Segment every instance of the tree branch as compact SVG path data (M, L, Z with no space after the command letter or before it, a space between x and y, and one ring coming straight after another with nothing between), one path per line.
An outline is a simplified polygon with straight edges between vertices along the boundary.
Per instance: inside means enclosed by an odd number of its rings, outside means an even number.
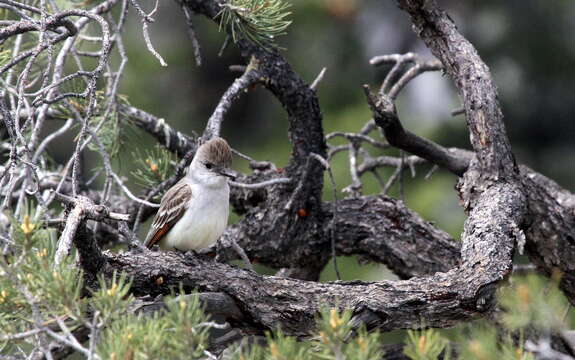
M241 76L235 80L231 86L225 92L209 120L204 130L203 139L206 140L214 136L219 136L224 115L229 111L233 102L241 93L241 92L246 90L251 86L259 82L260 75L257 69L257 62L253 58L249 65ZM188 8L183 7L184 10Z
M358 255L368 260L385 264L401 278L409 278L452 269L460 263L459 243L450 238L446 233L437 229L404 206L403 202L384 196L367 196L358 198L349 198L338 201L336 222L332 225L333 203L324 203L322 212L324 213L323 228L317 230L321 234L316 241L299 244L283 242L277 237L271 237L263 241L258 235L258 224L256 219L230 226L224 234L224 239L230 237L236 239L252 260L274 268L290 267L295 265L303 267L312 266L315 259L329 252L331 238L330 225L337 229L334 233L337 255L342 256ZM235 258L233 251L222 249L226 254L221 255L225 258Z
M255 61L261 82L280 102L288 115L289 128L288 133L292 146L292 155L283 175L294 180L293 184L279 187L273 197L267 197L266 207L279 209L283 208L297 185L302 183L302 188L292 200L293 206L281 213L275 212L261 212L257 215L262 223L275 224L271 227L267 226L261 228L262 240L279 237L292 244L307 242L318 233L314 229L322 220L322 209L321 196L323 185L323 166L317 162L313 162L308 169L308 158L312 152L326 159L326 145L322 125L322 116L315 90L311 89L280 54L277 49L266 49L243 39L239 39L236 44L246 62ZM182 0L182 4L190 9L192 13L201 14L215 21L220 9L220 1L206 0ZM315 264L325 264L328 258L323 255ZM297 212L303 209L308 216L298 217ZM246 214L246 217L257 216L254 212Z
M140 109L131 106L121 105L118 107L121 114L127 117L128 120L157 139L157 141L170 151L176 154L178 157L183 158L188 152L196 147L196 141L192 138L174 129L167 124L163 118L159 118Z
M449 150L431 141L416 135L404 129L397 116L395 106L391 100L386 96L376 97L371 93L368 86L364 84L364 91L373 114L375 122L383 131L388 142L392 145L398 148L409 152L427 160L460 176L466 171L469 164L469 159L452 154Z
M485 176L489 176L495 179L503 179L509 176L514 177L518 174L517 168L506 133L503 122L503 118L497 97L497 91L486 64L482 61L473 45L463 37L445 11L439 8L434 0L397 0L399 7L410 15L415 31L431 51L443 64L447 73L452 77L463 101L472 145L477 155L481 167Z
M510 257L513 250L513 243L507 240L521 211L510 211L506 203L515 201L522 195L510 186L502 185L486 191L489 196L472 213L467 228L468 239L475 244L475 251L468 250L463 256L464 263L461 267L445 273L439 273L427 278L415 278L407 281L370 283L352 282L319 283L265 276L193 256L185 256L174 252L106 254L108 266L105 271L108 276L114 271L126 271L133 279L133 291L137 294L167 294L181 282L186 288L212 292L224 292L232 297L252 327L262 330L272 329L280 325L288 335L307 335L314 329L314 321L320 306L337 306L353 310L355 317L370 315L369 328L377 327L386 330L417 327L424 321L426 325L440 327L453 325L458 321L471 318L490 309L493 305L493 284L502 278L510 269ZM484 224L481 218L484 213L502 214L495 221L496 231ZM160 275L164 279L160 286L156 280ZM492 201L495 194L499 195L499 201Z
M103 265L104 259L95 241L83 239L83 241L79 241L78 230L86 219L101 221L107 218L122 221L129 221L130 217L128 215L109 212L108 208L102 205L95 205L89 198L81 196L73 198L57 193L55 193L56 198L72 207L66 221L66 225L58 243L58 247L55 256L55 266L58 266L69 253L72 243L74 242L80 254L80 262L86 273L94 275L98 273Z

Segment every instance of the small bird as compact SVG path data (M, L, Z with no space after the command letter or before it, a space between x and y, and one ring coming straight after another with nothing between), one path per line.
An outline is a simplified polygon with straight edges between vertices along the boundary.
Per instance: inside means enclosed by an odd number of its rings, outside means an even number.
M230 168L232 160L232 152L227 142L222 138L214 137L199 147L185 176L180 181L167 191L162 198L159 210L154 219L145 241L145 246L150 248L156 244L163 250L179 250L183 251L198 250L209 247L217 241L227 226L229 211L229 191L228 178L234 178Z

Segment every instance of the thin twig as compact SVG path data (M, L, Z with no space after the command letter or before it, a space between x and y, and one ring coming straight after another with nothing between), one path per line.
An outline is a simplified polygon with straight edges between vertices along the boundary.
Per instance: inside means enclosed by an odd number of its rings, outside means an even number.
M319 84L323 79L327 70L327 67L323 67L319 74L318 75L315 79L310 86L310 87L312 90L316 90Z
M258 189L267 187L279 184L284 184L291 183L293 179L287 178L276 178L268 180L257 183L240 183L233 181L228 181L229 184L233 187L235 187L247 189Z
M62 233L58 242L58 246L56 251L54 263L54 267L57 268L61 264L63 260L68 254L70 250L72 245L73 239L80 224L84 217L84 213L85 211L84 207L80 205L75 205L67 218L66 225Z
M148 28L149 23L155 22L152 16L157 10L159 4L159 0L156 0L155 6L153 10L148 14L144 12L139 4L136 0L130 0L131 3L137 11L141 17L142 25L142 31L146 46L149 52L157 58L161 65L166 68L167 64L163 58L155 49L150 39Z
M201 55L201 47L196 35L194 24L193 25L191 10L186 6L182 2L181 7L184 13L186 20L188 34L192 42L192 46L194 50L194 56L197 66L201 66L202 62Z
M113 172L111 172L112 177L113 177L116 182L120 187L125 194L131 199L137 202L150 207L155 208L159 208L160 206L159 204L153 203L143 199L141 199L136 196L124 185L122 180L120 179L118 175Z
M338 206L337 188L334 176L330 165L328 161L319 155L311 152L310 157L316 160L321 163L324 168L328 173L330 180L332 188L334 199L332 203L333 209L333 216L329 228L330 233L331 255L333 260L334 268L335 273L338 280L341 280L341 277L337 261L336 251L335 236L335 225L338 221L337 217L337 204Z
M254 65L250 65L242 75L234 81L232 85L226 90L208 121L201 139L206 140L214 136L220 136L221 125L224 119L225 114L229 111L234 100L246 89L259 81L259 74Z

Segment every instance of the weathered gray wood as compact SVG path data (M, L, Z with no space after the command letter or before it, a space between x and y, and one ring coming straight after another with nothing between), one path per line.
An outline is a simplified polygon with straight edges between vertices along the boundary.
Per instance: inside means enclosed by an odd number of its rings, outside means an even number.
M471 44L458 32L450 18L432 1L400 0L399 5L410 14L417 32L443 64L455 83L463 99L475 157L465 157L467 169L457 188L468 216L460 248L445 234L419 218L400 202L383 197L365 197L341 200L336 211L336 250L341 254L359 254L387 264L403 278L412 277L405 281L317 283L290 278L263 276L206 258L176 253L131 252L119 254L106 253L105 275L124 270L133 277L132 291L138 295L166 294L181 283L189 290L194 289L233 299L242 316L233 315L239 325L257 332L281 326L287 334L305 336L313 330L315 318L321 306L337 306L354 311L354 321L386 330L417 327L423 322L428 326L445 327L482 314L494 308L494 288L510 273L515 245L526 233L538 239L544 235L529 228L533 205L527 205L527 192L536 185L542 194L528 199L541 205L540 215L547 220L554 201L571 198L567 193L540 178L536 181L518 170L506 136L496 91L487 68ZM328 258L333 205L321 203L322 168L309 158L311 153L325 154L321 116L315 95L277 52L266 52L242 41L238 45L246 58L254 57L259 61L258 70L265 78L266 87L279 98L287 112L294 151L290 164L282 175L294 179L295 183L257 190L240 189L234 195L234 202L245 218L226 233L240 242L252 259L277 267L299 267L319 272ZM183 3L193 11L214 18L219 9L216 1L188 0ZM276 169L268 167L243 180L264 180L278 176ZM553 232L570 225L565 204L562 215L554 218ZM386 108L373 97L374 116L385 115Z

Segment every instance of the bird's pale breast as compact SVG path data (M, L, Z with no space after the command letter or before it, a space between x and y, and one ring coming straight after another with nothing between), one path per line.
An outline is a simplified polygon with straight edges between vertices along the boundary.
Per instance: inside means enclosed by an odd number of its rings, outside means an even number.
M227 184L223 188L210 188L192 185L192 198L189 203L189 207L184 214L179 220L160 242L159 244L162 249L177 249L185 251L192 250L198 250L209 247L216 242L226 228L229 214L229 188Z

